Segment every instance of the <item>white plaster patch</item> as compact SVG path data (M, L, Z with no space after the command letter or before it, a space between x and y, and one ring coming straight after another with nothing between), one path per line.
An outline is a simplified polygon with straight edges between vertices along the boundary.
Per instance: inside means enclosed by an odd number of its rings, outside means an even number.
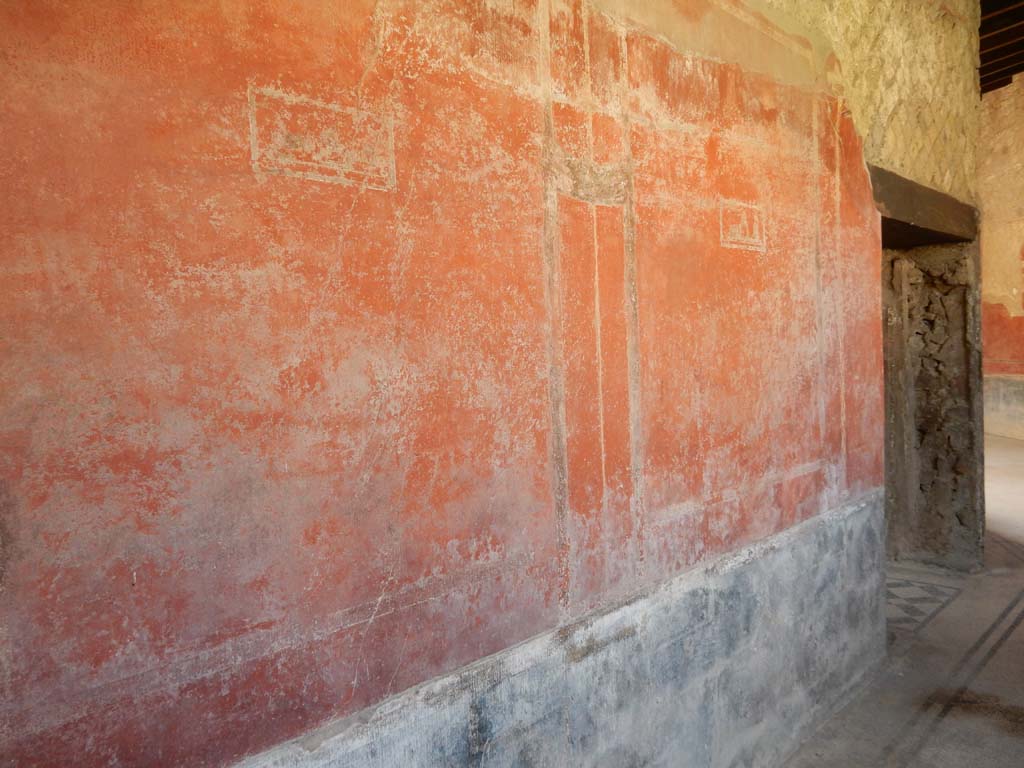
M725 199L719 200L720 236L721 245L725 247L764 252L766 248L766 235L763 209L760 205Z
M387 117L270 88L250 85L248 93L251 154L254 172L269 173L322 182L360 186L382 190L393 190L396 183L393 122Z

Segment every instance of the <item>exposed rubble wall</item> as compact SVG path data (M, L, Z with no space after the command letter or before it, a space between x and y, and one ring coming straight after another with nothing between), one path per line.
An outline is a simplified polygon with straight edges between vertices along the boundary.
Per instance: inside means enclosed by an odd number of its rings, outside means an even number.
M865 153L869 162L968 203L976 201L976 159L978 151L979 91L978 79L980 2L971 0L759 0L764 6L788 12L824 37L842 65L839 79L857 126L865 138Z
M891 556L924 561L967 570L980 564L983 529L980 307L978 303L978 253L976 245L957 245L884 252L883 297L886 308L885 348L886 352L887 448L886 456L888 541Z

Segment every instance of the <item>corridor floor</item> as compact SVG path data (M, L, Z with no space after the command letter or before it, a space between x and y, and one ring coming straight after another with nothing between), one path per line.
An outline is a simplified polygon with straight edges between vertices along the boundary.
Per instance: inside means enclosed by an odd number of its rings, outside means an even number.
M788 764L792 768L1024 768L1024 622L1024 442L989 435L986 439L986 567L982 573L966 576L924 567L890 565L887 581L889 660L863 692L822 727Z

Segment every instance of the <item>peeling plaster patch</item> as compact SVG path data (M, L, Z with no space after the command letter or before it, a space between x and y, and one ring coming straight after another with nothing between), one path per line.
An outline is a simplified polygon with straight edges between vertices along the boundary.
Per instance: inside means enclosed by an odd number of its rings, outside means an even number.
M759 205L724 199L720 199L719 206L720 240L723 247L765 252L766 248L766 236L763 210Z
M609 637L599 640L592 635L588 636L584 642L578 645L567 645L565 652L566 661L573 664L578 663L588 657L607 648L614 643L637 636L636 626L628 626L619 630Z
M330 183L364 186L385 191L394 189L396 182L393 125L389 118L275 89L250 85L248 94L251 150L253 169L258 173L271 173Z

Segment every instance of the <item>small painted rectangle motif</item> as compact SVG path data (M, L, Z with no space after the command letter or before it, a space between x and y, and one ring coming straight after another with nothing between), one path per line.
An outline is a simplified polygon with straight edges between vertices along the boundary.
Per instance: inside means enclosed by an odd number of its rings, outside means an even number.
M279 174L311 180L389 190L395 187L395 174L392 124L390 120L367 112L309 98L270 88L249 87L251 153L254 171Z
M766 247L766 237L763 212L759 205L723 199L719 202L720 222L720 242L723 247L765 252Z

